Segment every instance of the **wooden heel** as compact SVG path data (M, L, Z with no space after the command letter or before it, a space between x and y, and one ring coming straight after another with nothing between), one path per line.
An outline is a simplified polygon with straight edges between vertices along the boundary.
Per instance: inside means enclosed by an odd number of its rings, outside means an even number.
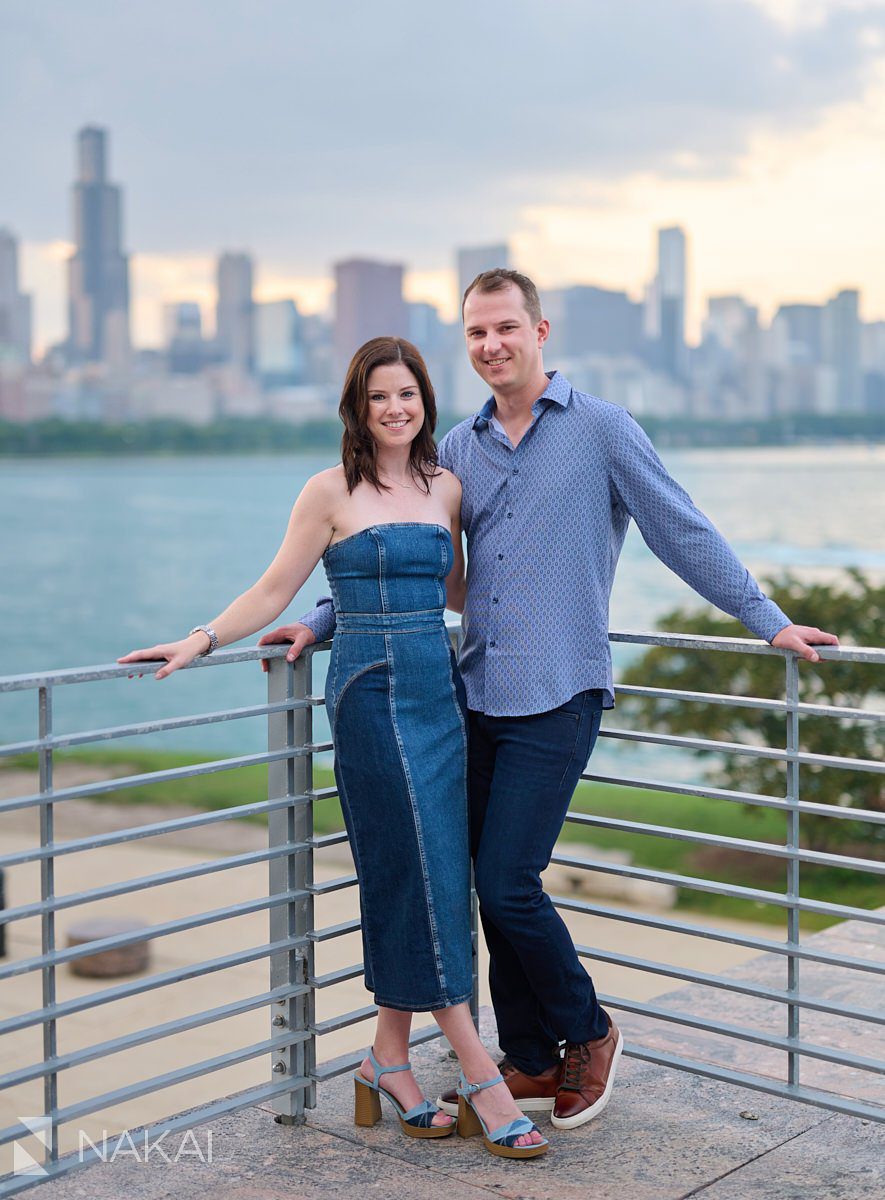
M372 1127L381 1120L381 1106L379 1094L367 1084L361 1083L358 1079L354 1079L354 1125L365 1127Z
M483 1131L478 1117L464 1096L459 1096L458 1103L457 1133L464 1138L475 1136Z

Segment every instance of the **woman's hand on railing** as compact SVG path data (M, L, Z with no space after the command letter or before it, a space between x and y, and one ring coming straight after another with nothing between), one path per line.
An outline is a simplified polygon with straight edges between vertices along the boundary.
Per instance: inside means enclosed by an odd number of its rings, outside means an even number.
M307 625L297 622L279 627L261 637L258 642L258 646L291 642L291 647L286 656L287 661L292 662L297 659L306 646L313 644L317 640L314 633ZM261 659L261 670L266 673L268 669L268 660Z
M153 661L166 660L166 665L155 672L155 679L163 679L175 671L186 666L196 657L208 649L209 641L208 635L202 632L197 632L182 640L133 651L117 659L117 663L126 664L143 661Z

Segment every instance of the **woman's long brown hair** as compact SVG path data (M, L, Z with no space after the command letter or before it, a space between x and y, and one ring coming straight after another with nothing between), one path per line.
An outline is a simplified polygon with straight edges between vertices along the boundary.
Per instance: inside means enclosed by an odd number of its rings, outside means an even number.
M377 445L368 428L369 376L375 367L401 363L409 369L416 379L423 401L424 421L420 430L411 444L409 454L410 467L414 476L419 477L425 490L430 493L430 481L436 476L437 454L433 435L437 419L435 395L424 360L416 347L408 341L398 337L386 336L372 339L358 349L349 365L339 405L339 415L344 425L341 453L348 489L351 493L363 478L379 490L389 490L388 485L381 482L377 469Z

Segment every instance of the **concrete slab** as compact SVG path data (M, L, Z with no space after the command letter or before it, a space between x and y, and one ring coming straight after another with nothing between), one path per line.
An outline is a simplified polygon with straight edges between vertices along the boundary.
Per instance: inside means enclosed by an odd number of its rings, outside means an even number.
M539 1125L554 1145L544 1158L524 1163L504 1161L487 1154L479 1139L423 1142L403 1137L387 1107L381 1125L361 1130L352 1124L352 1082L348 1076L332 1080L321 1089L319 1105L303 1128L276 1125L268 1108L256 1106L211 1122L213 1162L141 1163L129 1159L91 1167L40 1188L52 1200L115 1200L124 1195L135 1200L160 1200L212 1195L215 1200L362 1200L374 1196L399 1200L480 1200L490 1194L519 1200L659 1200L679 1200L694 1195L723 1200L760 1196L770 1200L856 1200L878 1194L885 1185L882 1128L788 1102L625 1058L614 1099L601 1119L573 1132L555 1131L543 1118ZM415 1069L429 1095L452 1080L453 1062L437 1042L414 1050ZM489 1048L495 1050L491 1012L483 1010L482 1029ZM207 1128L194 1131L199 1146L207 1147ZM751 1109L757 1120L741 1116Z

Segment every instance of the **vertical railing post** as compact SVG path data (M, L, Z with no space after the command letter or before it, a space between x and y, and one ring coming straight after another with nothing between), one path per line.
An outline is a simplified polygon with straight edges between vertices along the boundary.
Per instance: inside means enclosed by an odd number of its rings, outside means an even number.
M47 1144L49 1162L54 1163L58 1158L58 1130L56 1120L58 1104L58 1075L53 1071L44 1076L44 1117L48 1123L49 1139ZM52 689L47 686L38 690L38 718L39 738L44 741L52 737ZM41 913L41 946L43 955L53 955L56 949L55 911L45 908ZM53 752L51 747L44 747L38 752L40 793L47 793L53 791ZM54 811L52 802L45 801L40 804L40 832L41 850L51 846L54 841ZM41 902L46 905L54 896L54 858L50 855L40 860ZM41 969L43 1008L53 1007L56 1002L56 971L54 962L50 962ZM57 1052L57 1023L52 1017L43 1021L43 1051L44 1063L55 1059Z
M308 843L308 849L289 853L269 862L270 895L293 891L306 892L302 898L270 909L270 940L307 936L314 927L313 898L309 891L313 884L313 823L312 802L309 798L296 801L294 797L307 797L313 786L313 756L309 751L268 764L268 798L293 797L292 804L268 814L269 848L292 843ZM309 702L311 691L311 655L308 651L292 664L279 657L269 661L268 682L268 704L294 699ZM301 708L268 715L268 750L303 749L312 744L312 709L308 703ZM294 990L308 985L314 976L312 944L270 956L270 988L288 986ZM286 1030L308 1033L314 1026L314 996L312 991L286 997L273 1004L272 1033ZM306 1040L274 1053L272 1067L275 1077L310 1078L315 1071L315 1038L312 1034ZM305 1108L315 1106L315 1085L299 1086L272 1099L277 1121L286 1124L303 1124Z
M791 809L787 816L787 845L793 853L787 861L787 896L790 904L787 910L787 990L789 995L799 995L799 959L793 951L799 948L800 938L798 901L800 896L800 865L795 853L799 848L799 764L795 756L799 750L799 672L798 655L787 651L785 662L786 748L789 755L786 770L786 800ZM787 1036L791 1042L798 1042L800 1029L800 1007L795 1004L787 1004L788 1023ZM788 1053L788 1084L798 1087L800 1080L800 1055L792 1048Z

